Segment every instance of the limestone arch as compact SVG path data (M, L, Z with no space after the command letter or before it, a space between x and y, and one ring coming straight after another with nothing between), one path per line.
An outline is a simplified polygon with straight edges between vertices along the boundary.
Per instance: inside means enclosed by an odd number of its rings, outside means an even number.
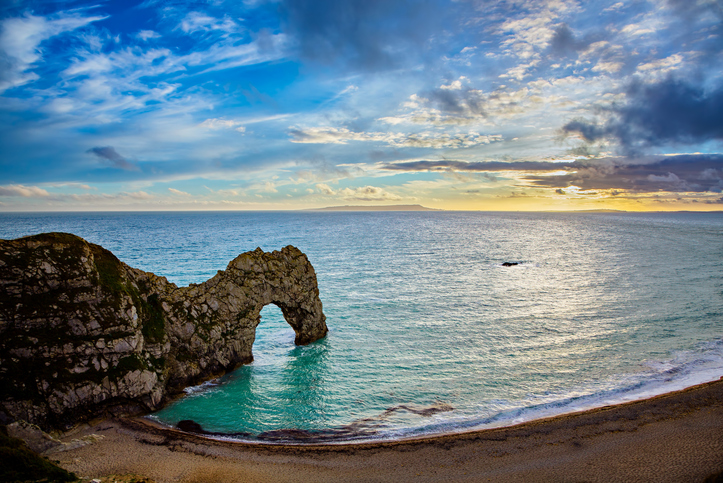
M305 345L324 337L328 331L317 284L316 273L305 255L294 246L288 246L279 251L265 252L260 249L243 253L229 263L228 267L206 282L178 289L172 293L167 305L173 309L169 312L173 350L177 363L171 372L172 386L177 387L194 384L206 374L222 374L240 365L253 362L253 345L262 307L271 304L278 306L287 322L295 332L295 345Z

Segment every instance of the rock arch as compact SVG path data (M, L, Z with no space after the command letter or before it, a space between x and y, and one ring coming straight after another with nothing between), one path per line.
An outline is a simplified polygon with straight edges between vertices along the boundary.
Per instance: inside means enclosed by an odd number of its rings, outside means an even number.
M110 252L71 234L51 233L0 242L0 402L4 413L12 419L23 419L47 428L58 428L108 412L122 414L159 409L168 395L226 372L253 359L252 347L261 308L271 303L278 305L296 334L296 345L308 344L325 336L327 332L315 271L305 255L292 245L270 253L258 249L239 255L207 282L179 288L162 277L130 267L120 261Z
M172 321L170 335L181 354L190 354L182 359L205 361L206 368L191 364L177 364L171 374L171 386L189 386L197 377L195 372L211 369L212 372L223 372L240 363L247 363L253 360L252 347L262 307L273 303L280 308L286 321L296 331L295 343L302 346L326 336L327 329L320 299L315 271L305 255L294 246L286 246L281 251L265 252L259 248L242 254L230 262L226 270L218 272L216 276L201 284L177 289L168 295L168 318ZM220 330L224 348L203 342L207 340L216 340ZM194 320L194 333L184 324L183 320Z

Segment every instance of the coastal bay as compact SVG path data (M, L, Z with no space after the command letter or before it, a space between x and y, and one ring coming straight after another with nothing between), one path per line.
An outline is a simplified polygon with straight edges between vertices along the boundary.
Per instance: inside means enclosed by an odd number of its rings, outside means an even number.
M270 252L292 243L301 248L315 268L329 330L327 337L306 346L295 345L295 333L279 308L271 304L263 308L253 345L253 362L239 367L213 384L188 388L184 395L151 415L155 420L171 427L183 420L194 420L207 432L249 435L251 442L279 432L346 433L332 442L387 441L493 428L658 395L720 378L723 361L720 236L723 219L717 214L422 213L297 213L68 214L60 216L25 214L4 215L2 238L54 231L74 233L111 250L124 264L159 275L180 287L206 283L241 253L259 247Z
M482 481L514 482L521 481L575 481L606 482L619 481L702 482L723 472L723 381L715 381L653 398L530 422L503 428L390 442L328 445L271 445L212 440L162 427L142 418L105 420L82 426L64 436L69 439L91 434L103 436L94 444L53 455L60 465L82 477L102 479L104 483L114 481L111 475L141 475L157 482L244 482L445 481L449 482Z

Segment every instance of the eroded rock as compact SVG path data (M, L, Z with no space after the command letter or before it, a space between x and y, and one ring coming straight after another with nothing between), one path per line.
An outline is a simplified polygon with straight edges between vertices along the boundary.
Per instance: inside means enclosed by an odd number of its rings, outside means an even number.
M296 333L296 345L307 344L326 336L327 328L319 295L315 271L305 255L292 245L270 253L258 249L240 255L207 282L179 288L162 277L127 266L106 249L69 234L53 233L0 242L0 399L4 412L13 419L29 421L44 428L62 428L104 413L125 414L159 409L169 395L252 361L252 349L261 309L268 304L276 304Z

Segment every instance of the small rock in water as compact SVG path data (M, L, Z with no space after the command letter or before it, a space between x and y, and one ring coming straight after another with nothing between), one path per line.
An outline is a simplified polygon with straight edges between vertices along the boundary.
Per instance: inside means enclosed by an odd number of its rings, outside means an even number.
M180 430L185 432L189 432L193 433L202 434L207 433L200 424L192 420L182 420L177 423L176 427Z

